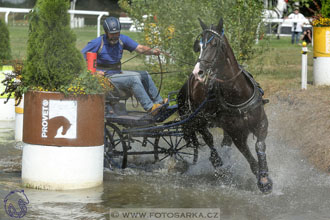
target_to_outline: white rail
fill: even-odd
[[[298,23],[304,23],[308,24],[310,23],[308,19],[307,18],[303,19],[288,19],[290,18],[285,19],[270,18],[264,19],[262,20],[266,23],[284,23],[293,25],[291,24],[295,22]]]
[[[102,16],[109,16],[109,12],[101,11],[97,11],[79,10],[68,10],[68,14],[69,13],[72,15],[78,14],[87,15],[98,15],[97,20],[97,36],[100,36],[100,26]],[[8,8],[0,7],[0,12],[5,13],[5,23],[9,24],[8,23],[8,17],[11,12],[16,13],[29,13],[32,9],[14,8]]]

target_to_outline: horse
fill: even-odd
[[[263,14],[263,18],[268,19],[282,19],[287,10],[288,1],[284,0],[278,0],[276,6],[272,9],[264,9],[262,13]],[[282,23],[278,23],[276,29],[277,37],[279,40],[281,31]]]
[[[271,18],[278,19],[283,18],[284,13],[287,11],[287,4],[288,4],[286,0],[278,0],[276,6],[272,9],[264,9],[263,12],[263,17],[267,19]]]
[[[224,139],[221,145],[229,145],[233,142],[249,163],[252,173],[257,177],[257,185],[260,191],[264,193],[271,193],[273,182],[269,176],[266,155],[266,147],[265,140],[267,136],[268,128],[268,120],[264,108],[264,103],[258,85],[250,74],[239,65],[236,59],[223,30],[223,19],[221,18],[217,26],[212,25],[209,29],[200,18],[199,21],[203,31],[196,40],[194,46],[195,52],[200,52],[199,58],[194,70],[189,79],[180,90],[177,98],[178,102],[178,111],[181,118],[197,109],[201,109],[195,118],[183,126],[184,136],[187,143],[197,148],[199,145],[196,135],[196,131],[200,133],[211,151],[210,160],[215,169],[220,169],[223,164],[221,159],[214,146],[212,134],[209,132],[208,127],[218,127],[224,129]],[[257,139],[255,146],[258,161],[256,160],[250,151],[247,142],[247,138],[251,132]]]

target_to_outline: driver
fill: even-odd
[[[119,20],[114,17],[107,17],[104,21],[103,26],[105,34],[90,41],[81,51],[86,59],[86,52],[92,52],[97,53],[97,68],[96,66],[97,73],[109,78],[114,85],[119,89],[134,95],[146,111],[150,112],[154,115],[156,114],[164,102],[165,102],[159,94],[157,89],[150,75],[146,72],[143,73],[131,71],[121,71],[121,61],[124,49],[130,52],[135,51],[141,54],[152,55],[159,55],[161,51],[157,48],[151,49],[150,47],[139,44],[127,36],[120,33],[121,27]]]

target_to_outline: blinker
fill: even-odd
[[[201,47],[205,48],[208,43],[210,43],[210,42],[214,37],[215,36],[211,36],[209,40],[208,39],[206,43],[204,43],[201,37],[199,41],[198,39],[195,40],[193,48],[194,52],[200,52]]]
[[[197,38],[194,43],[193,48],[194,52],[200,52],[200,42]]]

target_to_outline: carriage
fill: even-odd
[[[182,125],[193,118],[197,112],[184,119],[181,120],[174,116],[178,109],[178,105],[176,99],[178,91],[172,92],[168,94],[168,102],[164,104],[156,115],[147,112],[134,109],[130,109],[128,104],[130,95],[122,91],[115,87],[108,95],[106,99],[106,106],[104,138],[105,152],[105,167],[111,168],[121,168],[123,169],[127,167],[129,158],[139,155],[152,155],[154,158],[154,162],[161,161],[169,157],[173,157],[178,160],[192,164],[197,162],[198,154],[198,150],[185,141]]]

